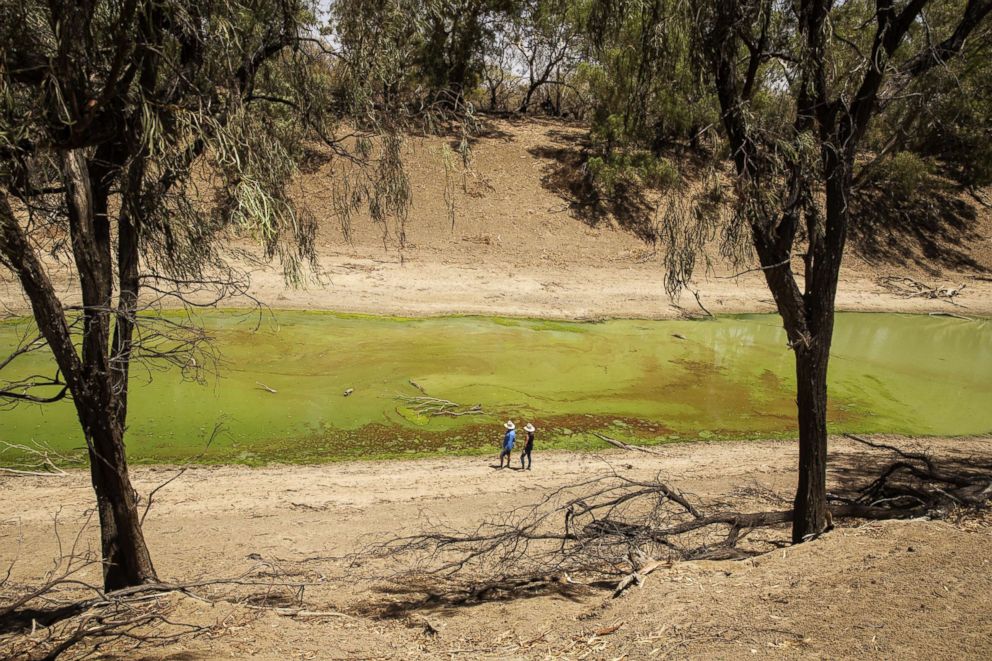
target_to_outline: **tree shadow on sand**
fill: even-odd
[[[630,232],[647,243],[654,244],[658,239],[655,204],[649,199],[646,188],[626,182],[618,182],[614,194],[608,197],[603,195],[595,186],[586,169],[586,163],[590,155],[588,142],[581,133],[551,130],[548,134],[553,144],[543,144],[531,148],[527,151],[537,158],[548,161],[543,168],[541,182],[543,187],[561,198],[566,203],[562,211],[566,210],[593,229],[612,222],[624,230]]]
[[[831,493],[842,499],[851,498],[888,471],[892,466],[901,463],[898,456],[894,465],[892,454],[878,452],[878,448],[866,446],[855,451],[846,451],[842,453],[831,453],[828,464],[828,475]],[[901,449],[912,457],[924,457],[931,462],[938,474],[949,482],[986,482],[992,485],[992,457],[958,454],[943,448],[938,454],[922,443],[914,444],[899,443]],[[914,476],[904,471],[904,475],[892,477],[893,482],[917,488],[920,480],[909,480]],[[916,465],[923,466],[925,462],[917,460]]]
[[[425,576],[422,581],[407,579],[377,586],[369,599],[357,605],[355,610],[363,616],[381,619],[402,619],[415,614],[434,614],[448,611],[466,609],[493,603],[506,603],[544,597],[550,597],[577,603],[583,603],[593,596],[602,596],[604,590],[614,588],[615,582],[604,581],[587,584],[576,584],[563,582],[552,577],[536,577],[526,581],[486,582],[458,587],[439,581],[437,576]]]
[[[907,198],[899,195],[887,188],[870,187],[860,190],[853,196],[850,235],[854,252],[868,261],[895,265],[912,264],[932,275],[937,275],[944,269],[989,272],[989,265],[978,262],[973,255],[975,244],[984,240],[975,207],[967,202],[950,184],[931,180]]]

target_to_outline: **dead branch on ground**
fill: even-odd
[[[254,556],[257,562],[242,574],[227,578],[209,578],[181,582],[145,584],[106,593],[100,584],[101,555],[85,547],[84,540],[92,530],[88,518],[67,549],[63,544],[56,514],[55,533],[58,552],[51,566],[39,580],[27,583],[15,581],[13,572],[17,559],[8,564],[5,576],[0,576],[0,650],[14,658],[34,661],[45,659],[80,659],[102,654],[127,655],[137,650],[170,644],[223,629],[221,622],[207,625],[182,621],[176,610],[182,599],[189,598],[213,604],[226,603],[254,610],[270,610],[281,615],[308,618],[337,616],[336,612],[306,609],[304,602],[304,588],[321,583],[321,577]]]
[[[609,583],[618,595],[661,566],[675,561],[743,559],[782,547],[788,538],[787,525],[794,515],[791,509],[751,512],[734,510],[730,504],[698,501],[658,477],[652,480],[637,480],[614,473],[556,489],[536,503],[483,521],[473,530],[456,530],[434,523],[423,533],[390,539],[371,547],[354,559],[358,565],[368,558],[400,562],[401,566],[389,579],[413,593],[427,594],[423,603],[461,603],[503,597],[515,592]],[[896,454],[875,479],[846,496],[833,494],[830,509],[833,521],[850,518],[871,520],[945,516],[953,509],[984,507],[992,495],[992,475],[945,470],[930,456],[852,437],[871,448]]]
[[[958,296],[965,288],[967,284],[962,284],[956,287],[934,287],[905,276],[883,276],[877,280],[877,284],[890,293],[901,298],[923,298],[933,300],[941,300],[959,306],[953,299]]]
[[[638,451],[651,454],[662,454],[659,452],[651,448],[641,446],[631,445],[610,437],[598,432],[593,432],[594,435],[609,444],[624,450]]]
[[[60,466],[82,464],[84,460],[81,456],[57,451],[46,444],[36,441],[32,441],[22,444],[0,441],[0,459],[12,462],[6,467],[0,466],[0,474],[20,476],[53,477],[61,477],[67,475]],[[13,455],[13,459],[6,459],[3,455]]]

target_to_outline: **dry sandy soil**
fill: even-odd
[[[538,454],[532,472],[493,470],[492,460],[463,458],[389,463],[362,462],[312,466],[194,468],[158,493],[144,529],[163,580],[239,575],[262,560],[295,571],[288,579],[316,581],[305,592],[305,608],[324,616],[294,617],[223,601],[213,605],[177,595],[172,620],[215,627],[210,634],[131,655],[151,659],[261,658],[266,659],[409,658],[838,658],[869,657],[911,659],[987,658],[992,650],[992,620],[988,616],[992,586],[992,531],[987,520],[846,523],[816,540],[742,561],[683,562],[651,574],[644,585],[612,600],[608,591],[577,588],[498,601],[395,611],[404,595],[381,591],[341,558],[373,539],[420,530],[427,518],[471,530],[481,518],[533,501],[553,488],[613,469],[640,480],[659,474],[699,499],[730,498],[742,503],[739,487],[760,486],[787,497],[793,487],[796,450],[792,442],[687,443],[662,447],[658,456],[632,452]],[[0,478],[3,519],[0,523],[0,557],[16,560],[14,578],[34,579],[56,554],[52,521],[57,511],[64,541],[73,538],[93,503],[86,473],[77,471],[64,478]],[[831,490],[864,477],[865,449],[845,439],[834,439],[831,452]],[[992,466],[991,439],[926,440],[942,457],[971,457],[974,465]],[[137,468],[136,487],[144,493],[173,474],[171,469]],[[783,505],[758,499],[746,506],[770,510]],[[895,439],[903,447],[920,447],[917,442]],[[439,632],[432,636],[425,632],[426,621]]]
[[[340,559],[374,538],[421,529],[425,514],[463,529],[475,526],[482,517],[534,501],[549,490],[614,467],[634,476],[657,474],[702,498],[732,498],[743,507],[773,509],[783,505],[742,498],[737,489],[758,483],[788,499],[795,484],[796,446],[788,441],[667,445],[661,453],[538,454],[533,473],[493,470],[485,459],[452,458],[401,463],[346,463],[316,466],[193,468],[157,494],[145,529],[162,580],[239,575],[263,560],[302,572],[294,578],[318,582],[305,590],[305,609],[336,614],[299,618],[225,601],[213,604],[174,595],[174,619],[213,627],[208,635],[124,656],[157,659],[259,658],[274,659],[395,658],[853,658],[988,658],[992,653],[992,528],[988,519],[845,524],[817,540],[744,561],[682,563],[652,574],[645,585],[614,601],[606,591],[581,589],[457,607],[426,608],[385,616],[402,597],[378,589]],[[579,129],[539,122],[498,124],[474,146],[474,168],[455,193],[456,217],[452,227],[443,199],[445,177],[435,141],[411,144],[410,171],[415,197],[403,250],[364,219],[355,218],[351,241],[345,241],[330,213],[329,163],[300,181],[300,196],[322,221],[318,254],[325,285],[289,291],[276,271],[256,271],[253,292],[273,308],[306,308],[409,315],[470,313],[568,318],[634,317],[663,318],[682,314],[664,294],[662,256],[614,218],[591,220],[573,216],[559,193],[578,148]],[[992,315],[992,216],[987,208],[959,201],[937,229],[923,221],[886,234],[863,231],[846,258],[838,300],[839,309]],[[65,478],[0,477],[0,573],[15,559],[12,581],[36,582],[57,554],[52,522],[57,512],[64,541],[74,537],[94,503],[86,472],[73,471]],[[712,270],[697,279],[702,302],[715,313],[773,310],[759,272],[733,279],[731,266],[714,258]],[[952,307],[947,302],[890,295],[876,281],[885,274],[909,276],[935,286],[966,286]],[[992,466],[992,439],[925,440],[942,456],[973,455]],[[834,487],[858,470],[862,456],[852,443],[839,439],[831,445]],[[135,484],[143,495],[175,473],[173,468],[136,468]],[[0,278],[0,304],[25,310],[15,285]],[[690,313],[699,310],[690,295],[680,302]],[[90,529],[80,538],[90,547],[98,541]],[[75,294],[62,278],[66,301]],[[439,634],[425,634],[425,619]]]
[[[400,250],[396,226],[384,230],[359,213],[352,219],[347,240],[333,211],[331,184],[339,174],[333,161],[300,178],[294,195],[320,222],[318,246],[319,277],[302,288],[288,289],[279,268],[252,268],[253,294],[270,307],[404,315],[481,314],[551,318],[671,318],[683,314],[664,291],[663,245],[653,246],[640,239],[662,216],[650,212],[643,218],[593,217],[581,208],[569,208],[570,188],[579,175],[582,128],[535,120],[524,122],[494,121],[472,147],[472,168],[450,177],[455,212],[453,225],[445,201],[446,177],[439,139],[408,141],[406,161],[414,201],[405,225],[406,245]],[[979,315],[992,315],[992,211],[966,196],[937,198],[883,229],[855,220],[837,300],[838,309],[853,311],[954,312]],[[709,269],[700,260],[695,285],[706,308],[715,313],[775,311],[760,270],[730,277],[749,267],[735,267],[720,258],[716,243],[708,248]],[[925,298],[899,298],[878,285],[882,275],[908,276],[934,287],[965,287],[955,300],[964,308]],[[0,272],[0,303],[14,310],[28,310],[16,284]],[[693,297],[685,293],[677,303],[693,314],[700,312]],[[76,298],[68,277],[56,276],[68,302]]]

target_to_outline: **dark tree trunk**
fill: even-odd
[[[795,516],[793,520],[792,539],[794,543],[800,543],[809,536],[822,532],[827,527],[826,477],[827,445],[826,410],[827,406],[827,375],[830,337],[819,337],[811,347],[796,351],[797,400],[799,431],[799,450],[798,485],[794,501]]]
[[[543,81],[534,82],[532,79],[518,108],[518,113],[523,114],[527,113],[532,100],[533,95],[538,88],[543,84]]]
[[[136,494],[130,482],[125,454],[122,430],[110,422],[113,416],[112,410],[89,409],[84,403],[78,403],[77,407],[87,437],[92,481],[98,504],[101,528],[104,586],[107,591],[156,581],[156,574],[142,532]]]
[[[74,256],[79,273],[84,309],[81,374],[77,384],[70,387],[89,450],[91,475],[100,517],[105,589],[112,590],[157,580],[142,533],[136,494],[129,480],[124,441],[128,368],[121,361],[129,358],[132,327],[130,321],[136,299],[137,249],[134,232],[124,212],[119,229],[119,267],[121,271],[120,315],[115,328],[113,361],[110,352],[110,321],[112,309],[113,275],[109,221],[107,214],[109,182],[100,166],[91,170],[81,150],[72,150],[63,154],[63,171]]]

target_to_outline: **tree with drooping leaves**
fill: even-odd
[[[139,498],[129,478],[125,445],[130,377],[134,364],[172,365],[188,373],[202,369],[205,334],[197,327],[157,313],[162,303],[183,306],[211,305],[230,293],[247,292],[247,282],[227,265],[224,248],[236,237],[254,240],[267,258],[279,258],[290,281],[299,281],[314,258],[315,221],[291,194],[291,181],[311,142],[358,167],[338,205],[343,216],[366,203],[377,221],[402,214],[409,200],[395,128],[403,113],[393,112],[378,91],[385,74],[380,67],[355,75],[362,56],[320,38],[316,4],[306,0],[260,0],[249,2],[130,0],[0,0],[0,267],[14,276],[30,305],[38,330],[0,364],[9,374],[21,355],[50,350],[55,362],[54,375],[0,381],[0,401],[42,403],[72,400],[85,441],[100,522],[104,585],[107,591],[157,580],[143,532]],[[79,293],[65,295],[56,282],[66,274]]]

